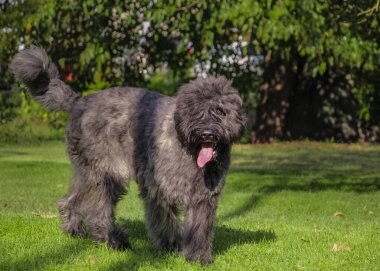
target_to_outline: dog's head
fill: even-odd
[[[231,86],[231,82],[224,77],[211,77],[206,79],[200,78],[182,86],[179,91],[176,98],[175,124],[178,135],[181,141],[196,158],[198,166],[202,169],[211,159],[217,159],[218,153],[222,148],[241,137],[244,134],[246,118],[242,108],[242,101],[237,91]]]

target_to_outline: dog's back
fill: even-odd
[[[156,119],[163,117],[157,115],[156,110],[158,104],[164,100],[169,100],[173,99],[144,89],[132,88],[112,88],[112,89],[94,93],[80,98],[72,107],[66,132],[67,146],[69,155],[75,164],[79,162],[78,166],[82,167],[87,165],[99,169],[110,171],[127,179],[135,178],[136,173],[141,167],[137,161],[141,160],[141,156],[145,156],[146,148],[151,147],[154,143],[155,138],[149,136],[156,127]],[[146,162],[141,166],[145,166]]]

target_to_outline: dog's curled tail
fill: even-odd
[[[43,105],[48,107],[49,110],[56,111],[63,110],[68,112],[74,103],[80,96],[72,90],[69,86],[59,79],[59,73],[57,67],[49,59],[46,53],[43,49],[36,47],[31,47],[16,54],[10,66],[17,79],[21,81],[29,90],[36,100]]]

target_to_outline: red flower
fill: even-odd
[[[71,72],[66,76],[66,80],[68,81],[72,81],[73,73]]]

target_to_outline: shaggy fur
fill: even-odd
[[[230,162],[231,143],[240,137],[244,130],[245,117],[242,111],[242,101],[237,92],[228,80],[223,77],[196,80],[182,86],[176,97],[169,97],[143,89],[131,88],[115,88],[81,97],[60,80],[56,66],[50,62],[44,50],[33,47],[17,54],[10,66],[17,78],[25,84],[37,101],[46,106],[51,110],[64,110],[70,114],[66,132],[67,152],[72,162],[73,174],[70,193],[59,202],[63,231],[76,236],[90,236],[98,242],[106,242],[108,246],[117,249],[124,249],[130,246],[127,236],[115,223],[114,206],[126,192],[125,188],[131,178],[137,181],[144,204],[146,225],[149,234],[158,248],[170,251],[179,249],[188,260],[199,260],[203,263],[209,263],[213,260],[211,255],[213,234],[213,227],[218,198],[224,185]],[[185,211],[184,226],[178,218],[178,207],[183,207]]]

